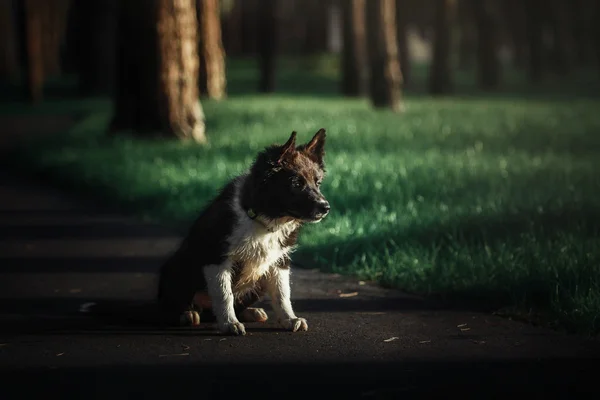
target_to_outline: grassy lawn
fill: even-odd
[[[282,76],[281,94],[266,96],[248,94],[254,84],[252,68],[242,62],[229,73],[230,99],[221,103],[204,101],[211,146],[105,137],[104,132],[110,117],[110,103],[107,99],[63,100],[48,107],[89,112],[88,116],[71,131],[54,138],[29,144],[18,151],[12,161],[79,190],[90,190],[110,202],[173,225],[189,221],[228,179],[248,167],[257,151],[270,143],[284,141],[294,129],[306,141],[320,126],[328,130],[327,156],[328,176],[322,187],[332,206],[332,213],[320,224],[306,227],[295,259],[302,264],[373,280],[412,292],[467,299],[496,308],[508,308],[513,312],[581,333],[600,332],[600,150],[600,101],[589,97],[593,87],[577,75],[577,82],[515,92],[517,83],[494,97],[478,94],[466,78],[458,83],[462,96],[432,99],[420,94],[419,83],[407,97],[407,113],[400,115],[371,109],[366,101],[342,99],[336,96],[336,70],[326,63],[313,70],[298,65]]]

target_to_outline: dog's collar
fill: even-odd
[[[269,226],[262,221],[258,219],[257,218],[258,215],[256,213],[252,208],[248,208],[248,210],[246,212],[247,216],[252,220],[262,225],[268,232],[273,233],[274,231],[274,229],[269,227]]]

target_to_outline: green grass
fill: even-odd
[[[527,314],[548,324],[583,333],[600,333],[600,113],[600,101],[557,89],[528,89],[518,96],[508,90],[497,96],[482,95],[473,90],[468,96],[432,99],[415,92],[407,98],[407,112],[402,115],[372,110],[366,101],[336,98],[334,73],[325,68],[304,75],[290,67],[288,78],[282,78],[282,94],[264,96],[247,94],[254,82],[248,67],[230,72],[231,97],[223,103],[204,101],[211,146],[105,137],[104,132],[110,117],[109,101],[94,99],[76,106],[92,113],[71,131],[49,140],[26,144],[12,161],[80,190],[85,189],[143,215],[175,224],[192,219],[224,182],[250,165],[255,153],[269,143],[285,141],[293,129],[306,141],[321,126],[328,130],[327,156],[328,176],[322,187],[332,206],[332,212],[322,223],[305,228],[296,257],[302,264],[373,280],[411,292],[467,299],[496,308],[510,307],[513,314]],[[59,108],[75,107],[73,100],[65,100]],[[308,96],[311,90],[325,93],[321,96]]]

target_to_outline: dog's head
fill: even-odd
[[[251,196],[256,212],[269,219],[288,218],[306,222],[316,223],[323,219],[329,212],[330,206],[320,189],[321,183],[325,175],[324,150],[326,133],[324,129],[320,129],[308,143],[296,146],[296,132],[292,132],[286,144],[270,146],[260,153],[251,170],[251,175],[253,183]]]

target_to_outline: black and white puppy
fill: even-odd
[[[197,326],[201,320],[215,318],[220,332],[243,336],[246,332],[243,322],[263,322],[267,320],[265,310],[250,307],[268,293],[278,321],[283,328],[293,331],[306,331],[308,327],[306,319],[297,316],[292,307],[290,295],[290,253],[295,246],[302,224],[320,222],[328,213],[331,207],[319,189],[325,173],[324,160],[325,130],[321,128],[309,142],[300,146],[296,146],[296,131],[284,145],[273,145],[260,152],[249,171],[231,180],[198,217],[178,249],[161,268],[158,299],[164,313],[180,323]]]

